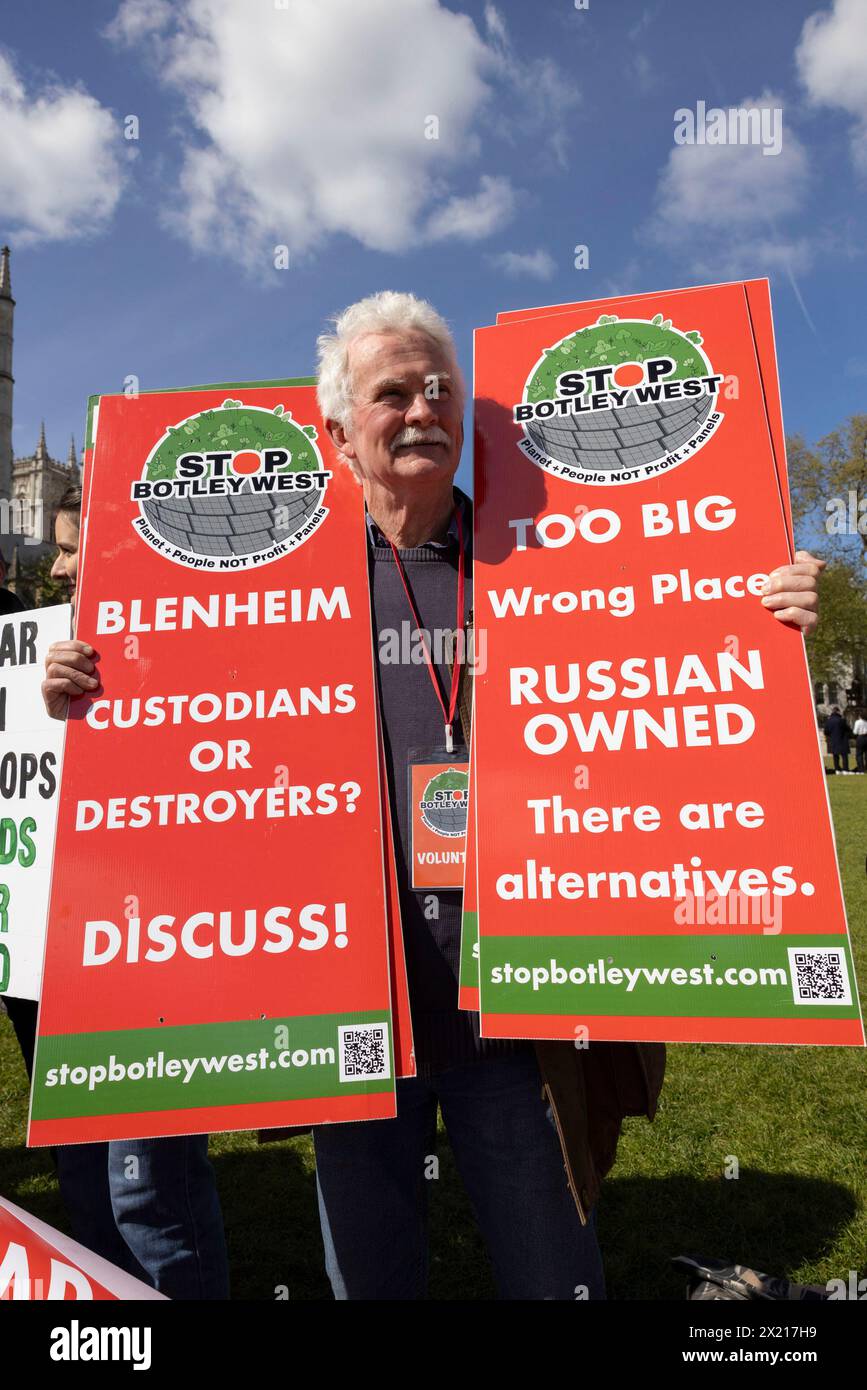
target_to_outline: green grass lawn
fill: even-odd
[[[856,1049],[682,1045],[670,1047],[668,1073],[656,1121],[627,1120],[615,1169],[605,1185],[598,1212],[610,1297],[620,1299],[682,1298],[682,1280],[669,1269],[668,1258],[680,1252],[724,1256],[803,1282],[824,1283],[853,1269],[867,1273],[867,1069],[864,1052]],[[292,1299],[330,1298],[321,1255],[310,1140],[305,1138],[259,1147],[251,1133],[214,1136],[211,1145],[224,1209],[236,1299],[272,1299],[284,1287]],[[27,1097],[25,1073],[9,1021],[0,1017],[0,1193],[56,1226],[67,1229],[49,1154],[23,1148]],[[429,1183],[432,1255],[431,1296],[438,1299],[484,1299],[494,1296],[489,1267],[444,1136],[440,1134],[440,1179]],[[867,988],[867,777],[834,777],[829,786],[862,998]],[[738,1179],[724,1177],[731,1155],[738,1160]]]

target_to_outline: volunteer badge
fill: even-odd
[[[461,889],[463,885],[468,805],[468,763],[464,761],[435,762],[411,761],[409,772],[410,811],[411,885],[414,889]]]

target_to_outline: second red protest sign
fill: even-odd
[[[68,722],[29,1142],[41,1144],[382,1117],[394,1115],[394,1075],[376,725],[364,526],[359,492],[324,436],[311,383],[100,398],[96,420],[84,574],[76,632],[97,650],[102,687],[73,706]]]
[[[769,337],[768,323],[754,324],[745,285],[733,285],[584,306],[477,331],[475,621],[488,632],[488,668],[475,681],[478,910],[482,1030],[485,1035],[566,1038],[582,1025],[596,1038],[725,1041],[857,1043],[863,1039],[802,639],[763,610],[759,600],[767,570],[788,561],[788,539],[772,437],[779,423],[762,390],[772,363],[757,361],[756,343]],[[773,748],[782,727],[787,731],[783,762]]]

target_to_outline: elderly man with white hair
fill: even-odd
[[[428,633],[463,627],[472,608],[471,503],[452,483],[461,455],[465,390],[448,326],[431,305],[410,295],[382,291],[347,308],[319,340],[318,401],[333,443],[363,489],[367,513],[373,622],[379,653],[377,672],[419,1075],[398,1081],[396,1119],[316,1127],[314,1131],[320,1212],[329,1278],[338,1299],[414,1299],[425,1295],[427,1268],[427,1191],[439,1108],[491,1258],[500,1297],[512,1299],[565,1299],[605,1297],[593,1209],[601,1180],[611,1167],[624,1114],[654,1114],[665,1064],[661,1045],[596,1043],[581,1051],[570,1044],[480,1039],[477,1015],[457,1009],[461,892],[412,889],[406,769],[418,750],[468,745],[470,712],[466,662],[459,697],[446,661],[391,660],[395,645],[386,639],[410,619]],[[796,563],[775,569],[765,604],[779,618],[810,630],[816,622],[816,580],[823,563],[800,551]]]

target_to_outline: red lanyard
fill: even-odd
[[[422,645],[429,676],[444,717],[445,729],[446,751],[450,753],[454,752],[453,737],[453,726],[457,700],[462,651],[462,644],[459,637],[456,647],[454,664],[452,670],[449,706],[447,711],[441,691],[437,674],[434,669],[426,633],[424,632],[418,612],[407,582],[402,562],[394,543],[389,539],[394,558],[413,616]],[[456,503],[454,511],[458,531],[459,549],[456,629],[459,634],[463,630],[464,614],[465,557],[462,519],[460,509]]]

